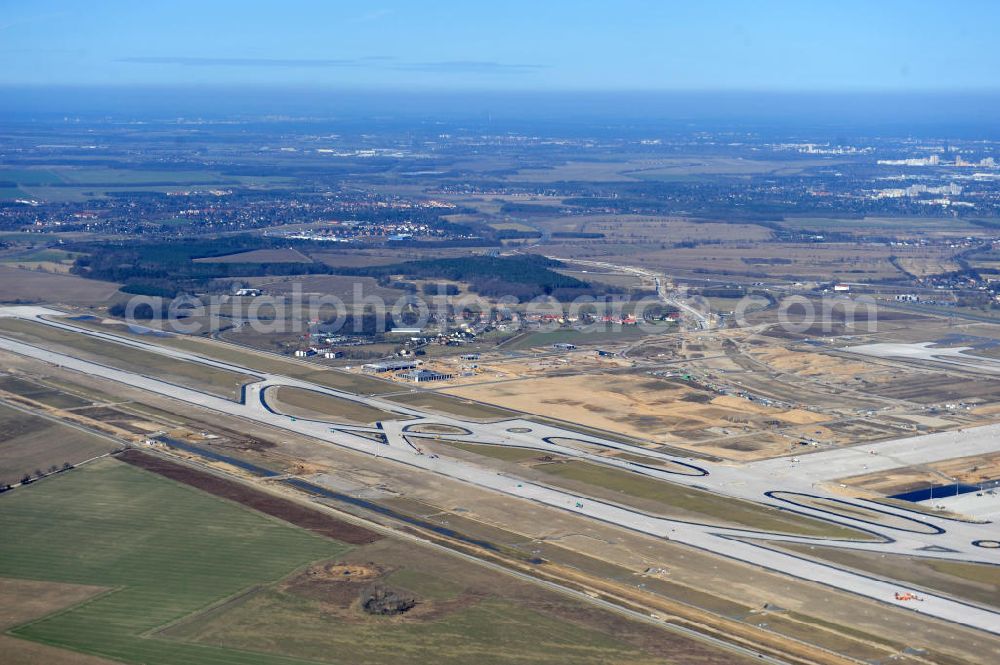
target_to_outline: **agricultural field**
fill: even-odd
[[[54,408],[63,409],[77,408],[91,404],[90,400],[48,386],[11,375],[0,375],[0,391],[8,392]]]
[[[406,293],[402,290],[380,287],[375,278],[333,275],[319,275],[317,276],[300,276],[280,278],[270,277],[253,277],[243,280],[252,286],[263,289],[270,296],[285,296],[297,292],[307,295],[327,295],[339,298],[349,307],[353,304],[356,290],[362,297],[375,296],[385,299],[389,306]]]
[[[61,467],[66,463],[73,464],[119,449],[119,445],[110,439],[34,414],[26,412],[0,402],[0,483],[17,483],[27,474],[34,474],[37,469],[47,473],[52,466]]]
[[[75,306],[107,306],[117,299],[126,297],[118,292],[119,285],[111,282],[86,279],[72,275],[18,268],[12,265],[0,265],[0,281],[5,286],[0,294],[0,302],[43,302],[55,304],[63,303]]]
[[[961,265],[956,261],[946,257],[937,257],[929,256],[927,257],[920,257],[900,259],[898,262],[898,266],[907,273],[918,278],[925,278],[929,276],[959,271],[962,269]]]
[[[785,227],[800,230],[821,233],[833,231],[858,235],[887,235],[910,239],[917,237],[933,238],[938,237],[952,237],[956,234],[975,237],[992,235],[991,230],[975,223],[971,220],[948,216],[928,217],[886,217],[870,216],[854,218],[840,217],[817,217],[785,215],[782,222]]]
[[[57,264],[66,262],[71,263],[76,256],[75,254],[59,249],[37,248],[24,251],[15,252],[4,256],[0,259],[0,263],[29,264]]]
[[[354,550],[331,566],[318,566],[284,580],[222,612],[176,625],[167,634],[200,643],[280,652],[314,660],[326,660],[332,653],[345,662],[374,665],[397,660],[423,663],[430,653],[436,663],[599,663],[668,663],[667,654],[650,629],[638,629],[621,620],[605,616],[606,626],[598,626],[596,614],[537,591],[520,582],[506,583],[502,595],[484,585],[483,574],[467,564],[446,560],[387,540]],[[362,619],[354,605],[361,589],[373,582],[400,589],[421,600],[402,620]],[[646,642],[646,650],[628,643]],[[328,628],[335,621],[337,630]]]
[[[0,574],[3,578],[85,586],[72,597],[83,603],[11,630],[14,637],[128,663],[212,665],[227,663],[381,663],[400,658],[420,663],[431,653],[439,663],[563,663],[569,655],[576,663],[734,663],[738,658],[686,638],[612,615],[467,562],[388,537],[352,547],[115,460],[106,460],[1,496],[0,524],[8,536],[0,545]]]
[[[0,595],[5,601],[0,612],[0,630],[5,633],[9,629],[41,618],[52,613],[72,607],[107,591],[101,587],[31,580],[0,578]],[[34,665],[41,662],[52,665],[112,665],[112,661],[16,638],[6,634],[0,634],[0,648],[6,665]]]
[[[499,222],[497,223],[491,223],[489,227],[499,230],[509,230],[525,232],[531,232],[536,230],[535,228],[522,223],[514,222]]]
[[[0,576],[99,586],[109,592],[72,609],[13,630],[15,636],[132,663],[231,663],[235,655],[223,648],[186,644],[146,633],[256,585],[271,582],[312,561],[339,555],[347,546],[263,516],[113,460],[105,460],[1,496],[0,522],[7,537],[0,546]],[[265,656],[244,653],[237,659],[244,663],[274,663]]]

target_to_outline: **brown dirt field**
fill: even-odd
[[[682,444],[690,431],[699,431],[711,428],[739,428],[762,429],[766,420],[777,420],[786,425],[815,422],[825,418],[802,410],[783,410],[759,405],[743,399],[705,393],[710,401],[700,403],[691,401],[689,396],[693,389],[690,385],[636,376],[613,374],[592,374],[581,376],[556,376],[451,388],[444,390],[449,394],[490,402],[499,406],[559,419],[648,441]]]
[[[15,394],[52,407],[65,409],[74,408],[91,404],[91,401],[42,384],[9,375],[0,375],[0,391],[7,391]]]
[[[0,605],[0,632],[83,602],[106,590],[100,587],[8,578],[0,578],[0,598],[5,599]],[[27,641],[0,634],[0,654],[5,665],[37,665],[42,662],[48,665],[111,665],[112,661]]]
[[[801,377],[846,380],[852,380],[856,377],[862,377],[870,381],[888,380],[892,377],[886,376],[886,368],[821,353],[788,349],[778,346],[755,349],[751,354],[754,359],[764,363],[777,371],[791,373]]]
[[[897,468],[889,471],[861,475],[840,479],[842,483],[884,496],[888,496],[933,485],[947,484],[952,482],[975,483],[1000,477],[1000,453],[992,453],[979,456],[961,457],[924,465]]]
[[[956,458],[927,465],[934,470],[958,481],[972,483],[996,479],[1000,476],[1000,453],[989,453],[978,456]]]
[[[957,271],[962,268],[957,262],[946,258],[928,257],[924,258],[916,258],[900,259],[899,264],[902,269],[918,277],[924,277],[932,275]]]
[[[71,304],[76,306],[99,305],[109,305],[118,293],[118,284],[81,278],[76,276],[26,270],[0,265],[0,281],[3,285],[3,291],[0,302],[28,301]]]
[[[0,634],[0,651],[3,655],[3,665],[38,665],[42,663],[46,665],[117,665],[117,661],[113,661],[89,655],[61,649]]]
[[[335,518],[327,514],[311,509],[293,501],[255,490],[243,484],[132,449],[118,456],[121,460],[171,479],[233,501],[327,537],[354,545],[371,543],[381,539],[381,535],[359,526]]]
[[[907,400],[923,404],[961,401],[978,398],[988,401],[1000,401],[1000,382],[994,379],[961,377],[945,373],[929,373],[922,375],[914,375],[904,383],[880,387],[878,392],[887,397]]]
[[[103,587],[10,578],[0,578],[0,596],[5,600],[0,605],[0,630],[5,630],[77,604],[105,591]]]
[[[352,306],[355,289],[359,289],[362,297],[375,296],[386,299],[389,305],[405,294],[402,290],[381,287],[374,278],[368,277],[328,275],[319,276],[299,276],[279,279],[274,277],[252,278],[246,281],[254,286],[265,290],[267,294],[277,296],[290,294],[299,288],[303,294],[312,294],[331,295],[342,299],[348,307]]]
[[[143,435],[163,429],[162,425],[143,418],[138,418],[135,414],[104,407],[88,407],[72,411],[75,415],[110,425],[133,434]]]
[[[37,469],[48,470],[51,465],[61,466],[66,462],[74,464],[119,448],[116,443],[108,439],[55,422],[37,415],[23,412],[0,403],[0,482],[15,483],[25,474],[33,472]]]

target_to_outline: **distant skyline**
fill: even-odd
[[[661,91],[678,90],[864,91],[955,91],[1000,90],[1000,49],[996,48],[995,26],[1000,25],[1000,3],[975,0],[957,3],[885,0],[875,2],[757,1],[710,0],[703,2],[517,0],[491,3],[424,0],[420,2],[172,1],[168,3],[32,1],[0,0],[0,85],[157,86],[271,86],[387,90]]]

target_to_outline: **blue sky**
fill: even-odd
[[[351,2],[169,0],[161,2],[0,0],[0,85],[208,85],[450,90],[879,90],[1000,90],[1000,55],[994,31],[1000,23],[1000,2],[967,0],[954,3],[925,0],[756,1],[692,0],[685,2],[626,0],[600,2],[587,0]]]

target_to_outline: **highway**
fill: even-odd
[[[245,388],[243,401],[233,401],[174,384],[134,371],[125,371],[0,336],[0,349],[223,413],[312,437],[320,445],[332,445],[452,478],[465,483],[660,538],[665,538],[761,567],[1000,635],[1000,613],[897,583],[838,568],[762,547],[764,540],[826,545],[884,553],[916,555],[958,561],[972,561],[1000,565],[1000,550],[977,546],[974,542],[998,538],[995,525],[960,522],[875,505],[891,519],[882,524],[804,504],[789,505],[786,495],[770,495],[776,490],[821,497],[813,485],[825,475],[850,470],[858,454],[887,464],[908,459],[927,447],[939,455],[954,456],[954,447],[945,448],[935,439],[925,446],[920,437],[877,445],[885,454],[871,455],[867,452],[831,451],[803,457],[799,464],[782,459],[736,467],[678,458],[655,451],[517,418],[484,424],[426,412],[370,396],[361,396],[274,374],[262,372],[156,344],[73,326],[71,322],[50,320],[62,312],[38,307],[0,307],[0,316],[18,317],[183,360],[259,377]],[[833,540],[815,537],[763,534],[757,531],[671,519],[536,483],[456,458],[423,454],[409,429],[422,424],[438,424],[461,428],[468,433],[433,437],[491,445],[524,447],[594,462],[736,498],[743,498],[877,533],[883,538],[880,542]],[[410,417],[406,421],[388,420],[370,427],[294,418],[274,412],[268,405],[269,391],[278,386],[292,386],[323,393]],[[553,439],[564,439],[645,456],[651,464],[639,464],[575,448]],[[989,447],[992,430],[982,436],[974,429],[948,434],[960,441],[969,438],[977,450]],[[896,592],[912,592],[925,599],[921,602],[896,600]],[[385,443],[362,436],[382,432]],[[906,528],[907,519],[926,526],[921,529]],[[865,502],[855,500],[853,506],[864,507]]]
[[[716,324],[715,317],[709,312],[703,312],[685,302],[684,300],[671,294],[666,284],[667,280],[665,276],[650,270],[598,261],[565,258],[552,256],[547,256],[547,258],[564,262],[620,272],[626,272],[644,278],[653,280],[658,298],[664,303],[675,307],[686,314],[688,318],[695,321],[698,329],[705,330],[713,328]]]

